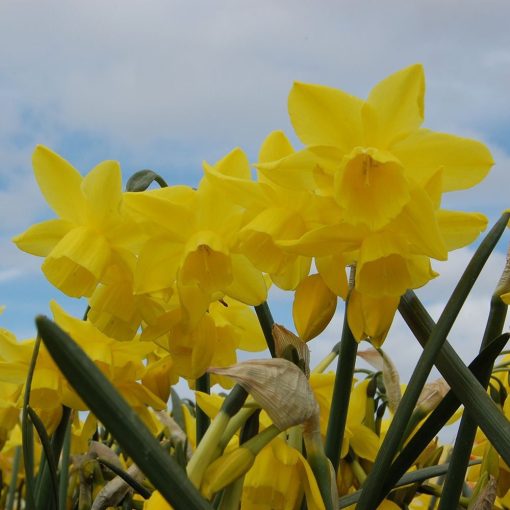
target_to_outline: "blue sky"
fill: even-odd
[[[172,183],[197,184],[203,160],[213,162],[238,145],[243,147],[254,161],[261,141],[273,129],[284,129],[291,134],[286,108],[286,97],[294,80],[332,85],[364,98],[375,83],[390,73],[416,62],[424,63],[427,80],[425,127],[481,139],[490,145],[497,163],[487,180],[475,190],[447,196],[446,206],[484,212],[494,219],[500,211],[510,206],[510,123],[510,33],[507,27],[510,5],[507,1],[435,0],[409,2],[404,0],[316,2],[294,1],[208,1],[178,2],[172,0],[46,1],[1,1],[0,6],[0,295],[0,303],[7,306],[0,323],[22,337],[32,335],[34,314],[48,312],[48,300],[54,298],[79,315],[86,304],[66,299],[46,283],[39,271],[40,261],[17,251],[9,239],[35,222],[53,216],[39,194],[31,172],[31,154],[36,143],[45,144],[61,154],[84,174],[104,158],[120,160],[125,180],[137,169],[152,168]],[[505,258],[501,250],[484,274],[455,334],[459,351],[468,357],[475,353],[485,308]],[[460,250],[449,263],[436,266],[443,276],[422,292],[435,313],[439,311],[470,251]],[[397,323],[387,345],[390,352],[397,346],[402,370],[405,374],[409,360],[419,352],[403,326]],[[320,341],[310,345],[320,354],[326,352],[338,336],[339,315]],[[278,317],[289,326],[289,299],[278,292],[273,298]]]

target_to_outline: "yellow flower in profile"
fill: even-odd
[[[306,494],[307,507],[312,510],[321,510],[325,508],[315,477],[306,459],[295,449],[289,446],[281,437],[277,437],[258,454],[252,467],[246,475],[243,488],[241,509],[246,510],[296,510],[301,507],[302,497]]]
[[[248,156],[238,147],[228,154],[214,166],[204,164],[205,176],[211,183],[218,195],[243,208],[246,223],[239,232],[239,248],[259,270],[268,273],[275,284],[284,289],[293,289],[308,273],[312,258],[288,253],[276,244],[276,240],[300,238],[311,226],[316,212],[311,205],[314,197],[310,192],[290,190],[280,186],[260,175],[258,181],[253,181]],[[295,151],[282,131],[276,131],[269,134],[262,144],[259,155],[259,161],[269,161],[287,156]]]
[[[42,267],[42,271],[50,282],[67,295],[74,297],[90,296],[103,276],[108,265],[115,259],[122,260],[131,257],[130,250],[138,234],[135,225],[127,220],[121,213],[121,171],[118,163],[114,161],[106,161],[99,164],[83,179],[78,171],[60,156],[43,146],[37,146],[33,155],[33,164],[35,176],[44,198],[59,218],[45,221],[34,225],[13,239],[19,249],[45,258]]]

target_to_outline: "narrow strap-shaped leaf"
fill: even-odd
[[[439,465],[433,466],[407,473],[394,484],[394,489],[404,486],[422,482],[431,478],[435,478],[445,474],[450,467],[448,463]],[[362,489],[355,492],[339,498],[338,505],[340,509],[348,507],[358,502],[362,492]],[[470,462],[470,466],[480,464],[482,460],[474,460]]]
[[[435,361],[436,366],[462,404],[483,431],[489,440],[507,463],[510,459],[510,424],[491,399],[471,371],[467,368],[454,349],[449,343],[445,342]],[[431,330],[434,326],[434,322],[413,291],[409,291],[402,297],[399,309],[400,313],[420,343],[425,346]]]
[[[57,469],[56,463],[48,434],[41,420],[35,411],[28,405],[27,410],[31,420],[37,432],[45,454],[45,462],[40,466],[36,489],[36,499],[38,504],[38,508],[45,508],[47,500],[47,496],[41,494],[49,491],[50,486],[54,504],[54,508],[58,508],[58,492]],[[48,476],[50,480],[49,485],[47,481]]]
[[[196,408],[196,444],[198,445],[202,439],[210,424],[210,420],[207,414],[197,405]],[[210,394],[210,374],[206,372],[196,380],[196,390],[205,393]]]
[[[413,464],[420,454],[430,443],[456,411],[459,407],[461,403],[453,391],[449,391],[438,405],[412,437],[399,454],[389,469],[387,479],[383,489],[384,493],[388,493],[395,484]],[[483,373],[487,366],[491,365],[508,341],[510,334],[505,333],[490,343],[473,361],[469,366],[470,369],[476,377],[482,377]]]
[[[52,357],[68,381],[94,414],[114,436],[121,447],[133,460],[161,494],[176,510],[209,510],[210,506],[191,483],[175,460],[166,453],[134,411],[78,345],[52,321],[45,317],[37,317],[36,322],[39,333]]]
[[[72,418],[70,416],[67,422],[63,441],[62,458],[59,476],[59,510],[67,510],[67,493],[69,481],[69,466],[70,460],[71,440]]]
[[[65,433],[71,412],[70,408],[63,406],[61,419],[54,433],[51,438],[51,446],[50,450],[52,458],[52,465],[54,465],[54,471],[50,466],[49,470],[47,464],[48,455],[45,455],[42,464],[40,464],[36,490],[38,508],[42,510],[51,510],[55,507],[51,503],[55,491],[53,482],[50,478],[57,478],[56,471],[61,451]]]
[[[458,503],[462,490],[464,484],[464,480],[477,430],[477,422],[467,413],[462,416],[450,461],[451,469],[446,476],[440,500],[438,510],[447,510],[454,507]],[[507,306],[501,299],[499,295],[493,295],[491,300],[490,311],[481,345],[481,350],[494,338],[502,332],[507,312]],[[485,367],[484,372],[479,379],[483,387],[487,388],[493,367],[494,359],[493,362]]]
[[[433,329],[414,370],[406,390],[399,405],[377,455],[373,468],[364,483],[357,510],[369,510],[374,508],[374,500],[379,502],[389,467],[401,444],[402,438],[419,396],[444,342],[477,278],[505,229],[510,217],[510,213],[504,213],[483,240],[475,252],[447,303],[436,325]],[[490,415],[493,426],[498,419],[495,414],[504,419],[501,430],[497,430],[497,434],[500,444],[498,450],[506,461],[510,461],[510,423],[500,414],[495,405]]]
[[[21,454],[21,446],[15,447],[11,473],[11,479],[9,485],[6,502],[5,510],[13,510],[15,498],[15,494],[17,486]]]
[[[146,489],[143,485],[136,480],[128,473],[117,466],[111,463],[105,459],[98,457],[97,459],[99,463],[103,465],[109,469],[114,473],[121,478],[136,492],[141,495],[144,499],[148,499],[151,495],[151,492]]]

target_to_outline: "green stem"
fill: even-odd
[[[267,303],[267,300],[261,304],[254,307],[261,327],[267,344],[272,357],[276,357],[276,353],[274,340],[272,332],[272,328],[274,324],[274,321],[271,312]]]
[[[29,418],[28,410],[30,397],[31,386],[35,369],[41,341],[41,336],[37,335],[34,345],[32,356],[28,370],[23,403],[21,426],[22,432],[22,438],[23,456],[25,472],[25,484],[26,502],[27,510],[36,510],[34,495],[35,488],[34,469],[33,427],[32,423]]]
[[[9,485],[6,504],[5,510],[13,510],[14,506],[15,494],[17,485],[21,454],[21,447],[17,446],[15,449],[11,473],[11,479]]]
[[[347,321],[347,302],[346,304],[342,334],[339,351],[339,355],[328,424],[325,445],[325,452],[332,464],[335,472],[337,472],[340,459],[341,447],[346,425],[348,408],[350,399],[352,385],[358,345],[352,334]]]
[[[333,510],[336,506],[333,501],[332,494],[337,494],[336,482],[333,490],[332,484],[334,481],[332,479],[333,475],[330,462],[325,453],[322,441],[320,429],[320,414],[318,413],[303,424],[303,437],[305,445],[308,463],[313,472],[319,488],[326,510]]]
[[[238,510],[240,506],[244,481],[244,475],[238,478],[223,490],[219,506],[219,510]]]
[[[67,506],[67,493],[69,481],[69,472],[71,441],[72,420],[70,416],[66,425],[63,443],[62,456],[59,477],[59,510],[66,510]]]
[[[464,413],[461,420],[450,462],[451,468],[447,474],[439,503],[438,510],[447,510],[455,507],[461,496],[465,477],[477,428],[477,423],[468,413]],[[484,334],[482,339],[480,351],[482,351],[490,341],[500,335],[503,329],[507,311],[507,306],[498,295],[493,295],[491,301],[490,310]],[[493,366],[491,363],[487,368],[480,381],[484,388],[487,388],[492,370]]]
[[[504,213],[479,246],[473,256],[446,305],[420,357],[378,453],[372,470],[369,474],[362,490],[361,496],[357,506],[357,510],[369,510],[374,507],[374,500],[379,501],[385,496],[381,493],[390,464],[401,444],[403,435],[424,385],[451,328],[476,280],[490,255],[507,226],[510,217],[510,213]]]
[[[196,406],[196,444],[198,445],[204,436],[210,424],[210,420],[206,413],[198,406]],[[196,380],[196,390],[209,394],[210,392],[210,375],[206,372]]]

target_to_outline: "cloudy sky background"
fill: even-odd
[[[286,97],[294,80],[332,85],[365,98],[372,86],[387,75],[414,62],[424,63],[427,81],[425,127],[481,139],[491,147],[497,164],[486,181],[474,190],[449,195],[444,202],[445,207],[485,212],[493,222],[502,210],[510,206],[510,32],[508,28],[510,5],[507,1],[434,0],[411,2],[402,0],[372,1],[195,1],[145,0],[71,1],[1,0],[0,13],[0,303],[8,306],[0,322],[22,338],[33,334],[33,317],[38,313],[48,313],[48,300],[55,297],[69,310],[81,315],[86,303],[66,299],[46,283],[39,270],[40,260],[17,251],[8,239],[33,223],[53,216],[37,190],[31,168],[31,154],[36,143],[48,145],[85,173],[103,159],[120,160],[126,180],[134,171],[148,167],[162,174],[171,183],[197,184],[203,159],[212,163],[236,146],[244,148],[254,162],[260,143],[271,130],[282,129],[291,134],[286,107]],[[477,352],[491,294],[504,264],[507,235],[482,275],[449,339],[467,361]],[[473,250],[464,249],[452,254],[449,262],[434,265],[442,276],[420,292],[436,319]],[[387,341],[386,348],[407,381],[420,349],[398,319]],[[340,313],[321,338],[310,343],[315,360],[326,354],[339,337]],[[290,298],[277,291],[271,301],[277,319],[290,326]]]

